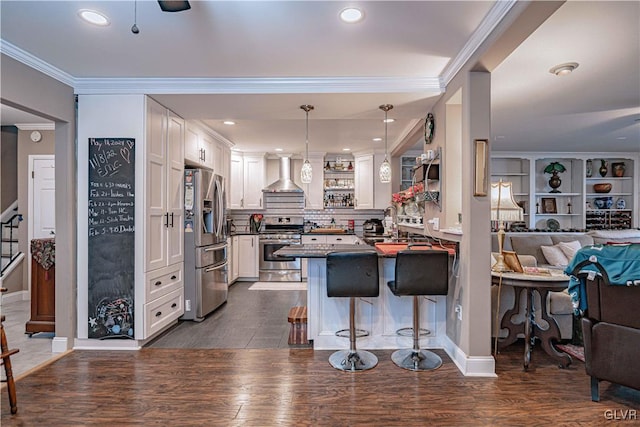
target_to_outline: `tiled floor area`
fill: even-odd
[[[58,355],[58,353],[52,353],[51,349],[52,343],[53,333],[38,333],[30,337],[25,333],[25,325],[30,316],[30,301],[17,301],[19,302],[2,303],[2,312],[5,316],[4,326],[9,348],[12,349],[16,348],[20,350],[17,354],[11,356],[12,370],[14,377],[18,377],[20,375]],[[4,369],[1,369],[2,380],[5,376]]]
[[[294,306],[306,306],[306,291],[282,290],[248,290],[253,282],[237,282],[230,287],[227,303],[218,308],[202,322],[183,321],[152,342],[149,347],[158,348],[289,348],[288,339],[290,326],[287,320],[289,309]]]

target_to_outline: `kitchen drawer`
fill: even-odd
[[[168,294],[178,289],[183,290],[183,263],[178,263],[149,272],[145,276],[145,301],[150,302],[160,297]]]
[[[327,236],[325,235],[303,235],[302,238],[302,244],[326,244],[327,240]]]
[[[184,294],[183,289],[178,289],[172,292],[144,305],[144,316],[145,322],[144,329],[146,339],[159,332],[165,327],[184,314]]]
[[[327,235],[323,237],[327,238],[326,239],[326,243],[329,244],[356,244],[357,240],[357,237],[352,235]]]

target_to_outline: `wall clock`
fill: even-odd
[[[33,142],[40,142],[42,138],[42,134],[38,131],[33,131],[32,133],[31,131],[30,137]]]
[[[424,130],[424,135],[425,143],[429,145],[432,141],[434,135],[435,127],[434,117],[432,113],[428,113],[426,119],[425,117]]]

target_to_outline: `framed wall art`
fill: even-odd
[[[488,140],[484,139],[476,139],[474,142],[475,166],[474,185],[474,196],[487,196],[488,192]]]
[[[541,202],[542,212],[544,214],[557,214],[557,211],[556,198],[541,198]]]

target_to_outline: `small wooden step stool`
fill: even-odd
[[[291,308],[288,315],[288,322],[291,323],[291,327],[288,340],[289,345],[308,345],[307,330],[307,306],[297,306]]]

